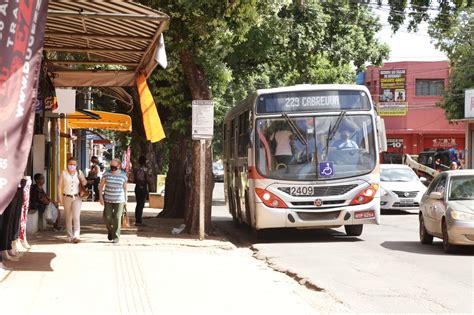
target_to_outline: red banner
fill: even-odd
[[[23,175],[27,162],[32,142],[35,107],[39,74],[41,65],[42,51],[48,4],[48,0],[8,1],[0,3],[0,214],[4,211],[12,199]]]

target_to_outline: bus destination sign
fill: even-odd
[[[352,110],[370,110],[370,102],[366,93],[362,91],[350,90],[340,91],[316,90],[314,91],[301,91],[266,94],[259,96],[258,101],[258,113],[300,112],[327,111]]]

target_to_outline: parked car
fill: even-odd
[[[427,188],[423,183],[426,179],[424,178],[419,178],[411,168],[405,165],[393,164],[381,164],[381,210],[418,210],[420,201]]]
[[[213,171],[214,181],[217,182],[223,182],[224,180],[224,169],[222,163],[216,162],[214,162],[213,165]]]
[[[443,239],[443,248],[445,252],[451,252],[455,245],[474,245],[474,170],[454,170],[440,173],[433,181],[428,188],[421,201],[419,217],[419,230],[420,242],[423,244],[432,244],[434,236]]]

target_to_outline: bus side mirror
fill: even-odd
[[[379,148],[379,152],[383,152],[387,151],[387,143],[385,126],[384,121],[380,116],[376,116],[376,121],[377,133]]]

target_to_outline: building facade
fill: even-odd
[[[463,122],[450,123],[445,116],[444,110],[436,105],[442,98],[442,94],[448,83],[449,69],[449,61],[423,62],[407,62],[389,62],[380,67],[369,66],[365,74],[364,83],[370,91],[380,114],[384,119],[387,133],[388,151],[393,152],[412,154],[417,154],[423,151],[433,149],[447,149],[455,145],[462,153],[465,145],[465,127]]]

